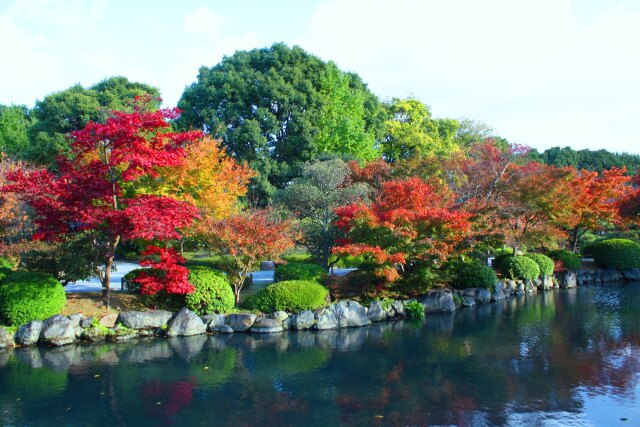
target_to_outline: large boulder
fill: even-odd
[[[312,311],[307,310],[303,310],[289,319],[291,319],[289,324],[291,329],[299,330],[310,329],[315,324],[316,320]]]
[[[328,309],[318,316],[315,326],[316,329],[321,330],[326,330],[338,328],[338,321],[334,311]]]
[[[374,301],[370,306],[367,315],[368,319],[372,322],[376,322],[386,320],[388,316],[388,312],[387,312],[379,301]]]
[[[39,341],[44,344],[55,346],[67,345],[72,343],[76,340],[75,328],[72,323],[72,322],[68,317],[60,315],[55,315],[45,320],[40,334]]]
[[[500,300],[505,298],[507,294],[510,294],[510,292],[507,288],[507,284],[503,281],[498,281],[495,286],[494,292],[491,293],[491,301],[495,301]]]
[[[24,325],[20,326],[16,334],[16,341],[19,345],[26,346],[34,345],[38,342],[43,326],[43,322],[39,320],[34,320]]]
[[[115,327],[116,322],[118,318],[118,314],[114,313],[112,313],[104,316],[100,318],[99,323],[99,325],[107,328],[111,328]]]
[[[206,326],[199,316],[195,313],[186,308],[183,308],[170,319],[166,330],[166,334],[168,337],[183,336],[191,336],[206,333]]]
[[[229,326],[236,332],[243,332],[248,330],[252,326],[255,321],[257,316],[251,313],[238,313],[229,315],[227,321]]]
[[[12,334],[4,328],[0,326],[0,349],[7,348],[13,348],[14,346],[14,339],[13,334]]]
[[[477,303],[482,304],[490,303],[492,294],[489,290],[482,288],[477,288],[475,294],[475,299]]]
[[[143,312],[139,311],[133,311],[121,312],[118,317],[116,323],[125,326],[126,328],[139,330],[144,329],[163,328],[169,321],[173,315],[171,312],[162,310],[155,310],[153,311],[147,311]]]
[[[604,283],[617,282],[622,280],[624,276],[617,271],[612,269],[607,269],[609,270],[602,270],[600,276],[600,280]]]
[[[622,273],[624,280],[629,281],[640,281],[640,269],[630,269],[632,270],[627,270]]]
[[[461,301],[461,306],[464,307],[474,307],[476,303],[475,302],[475,298],[471,296],[463,295],[462,294]]]
[[[536,293],[537,291],[537,284],[530,280],[527,280],[525,284],[525,289],[526,293]]]
[[[289,318],[289,314],[287,312],[283,311],[277,311],[273,313],[271,313],[269,317],[272,319],[274,319],[281,323],[285,321],[285,320]]]
[[[227,316],[223,314],[212,314],[208,323],[207,324],[207,331],[210,332],[214,332],[216,327],[229,326],[227,325],[226,324],[227,320]],[[233,330],[230,331],[233,332]]]
[[[546,291],[553,289],[553,277],[551,276],[544,276],[541,284],[538,288],[539,290]]]
[[[260,317],[253,324],[250,329],[250,332],[255,333],[273,333],[282,332],[283,330],[282,324],[278,320],[270,318]]]
[[[425,313],[443,313],[454,312],[456,308],[451,291],[447,289],[442,290],[434,290],[430,291],[419,300],[425,308]]]
[[[574,272],[567,272],[560,276],[559,285],[561,288],[568,289],[577,287],[577,280],[576,273]]]
[[[396,316],[406,317],[405,307],[402,301],[396,300],[392,302],[392,308],[395,313]]]
[[[340,301],[337,303],[332,305],[327,311],[333,311],[338,323],[338,327],[344,328],[345,327],[358,327],[370,325],[372,323],[367,316],[367,311],[362,305],[355,301],[349,300],[347,301]]]
[[[103,327],[89,327],[85,329],[84,328],[81,337],[84,340],[92,342],[100,342],[106,340],[107,336],[108,329]]]

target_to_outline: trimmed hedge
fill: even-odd
[[[513,256],[504,262],[501,269],[504,275],[513,278],[511,279],[528,280],[533,280],[539,277],[540,273],[540,269],[537,263],[532,259],[525,256]]]
[[[186,295],[185,298],[186,307],[200,315],[207,314],[214,312],[223,313],[228,311],[235,306],[235,300],[233,291],[226,275],[219,271],[204,267],[190,267],[188,280],[195,288],[195,292]]]
[[[327,273],[320,265],[314,264],[294,262],[289,262],[286,264],[280,264],[276,266],[274,274],[274,282],[297,280],[314,281],[321,283],[326,279]]]
[[[497,282],[497,277],[495,271],[491,268],[476,261],[477,262],[462,263],[459,265],[455,272],[454,286],[459,289],[474,288],[483,288],[490,289],[494,287]]]
[[[557,261],[561,261],[567,271],[577,271],[581,266],[581,259],[580,255],[579,255],[567,250],[556,250],[549,253],[549,255],[553,260]]]
[[[307,281],[297,280],[295,281],[286,281],[275,283],[256,294],[251,296],[245,300],[243,305],[248,309],[257,310],[264,312],[272,312],[280,310],[291,312],[298,312],[302,310],[313,310],[324,305],[329,292],[325,287],[314,281]]]
[[[554,272],[554,261],[549,257],[543,254],[537,253],[530,253],[526,255],[526,256],[536,262],[540,269],[540,276],[552,276]]]
[[[0,283],[0,316],[7,324],[18,326],[33,320],[43,320],[60,312],[66,304],[66,296],[62,284],[50,275],[44,273],[19,271],[9,273]]]
[[[640,245],[628,239],[609,239],[598,243],[593,249],[594,260],[599,267],[608,268],[612,268],[620,271],[624,271],[636,268],[640,268]]]

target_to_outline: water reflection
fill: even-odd
[[[0,421],[4,424],[153,425],[192,424],[241,425],[255,423],[275,425],[423,425],[432,424],[479,425],[532,424],[581,422],[611,425],[625,418],[640,425],[639,375],[640,369],[640,284],[620,286],[586,288],[515,298],[448,315],[429,315],[425,322],[405,321],[378,323],[366,328],[321,332],[294,332],[272,335],[199,336],[169,339],[147,339],[129,343],[82,345],[51,349],[26,348],[0,352]]]

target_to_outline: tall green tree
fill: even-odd
[[[29,110],[26,106],[12,105],[0,105],[0,151],[14,158],[22,158],[29,144],[27,131],[32,123]]]
[[[339,153],[359,155],[354,147],[369,144],[368,133],[381,134],[383,119],[380,103],[356,74],[345,74],[337,70],[333,64],[329,64],[297,47],[290,48],[283,44],[275,44],[269,48],[237,52],[211,68],[202,67],[195,83],[186,88],[178,104],[183,113],[177,124],[182,129],[197,128],[221,139],[228,152],[240,160],[248,162],[250,167],[260,174],[253,180],[250,191],[253,198],[265,203],[272,198],[277,188],[283,188],[298,172],[300,165],[329,150],[334,150]],[[342,113],[356,116],[340,123],[336,118],[336,112],[343,106],[349,107]],[[350,138],[355,136],[356,142],[335,137],[340,134]]]
[[[299,219],[304,236],[304,243],[315,258],[321,262],[322,266],[327,270],[330,266],[330,257],[338,233],[335,223],[337,216],[334,209],[348,204],[366,200],[370,190],[369,186],[363,183],[351,183],[350,178],[350,167],[339,158],[322,161],[318,160],[305,164],[302,168],[301,177],[297,178],[283,190],[279,191],[276,198],[276,202],[283,205]]]
[[[433,119],[429,107],[413,98],[405,99],[394,98],[390,103],[386,104],[389,118],[386,122],[386,135],[383,145],[383,153],[386,159],[391,162],[403,159],[421,158],[432,156],[447,156],[460,149],[455,137],[460,124],[454,119]]]
[[[81,129],[90,121],[99,122],[104,121],[111,110],[131,111],[133,99],[139,96],[149,96],[155,100],[149,104],[150,108],[157,109],[160,103],[158,89],[142,83],[130,82],[126,77],[111,77],[87,89],[78,84],[60,92],[54,93],[37,102],[32,112],[35,122],[29,129],[28,133],[30,141],[26,155],[27,159],[46,166],[53,166],[57,155],[67,155],[70,151],[70,142],[67,136],[70,132]]]

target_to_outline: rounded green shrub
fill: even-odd
[[[640,245],[628,239],[609,239],[598,243],[593,249],[594,260],[599,267],[608,268],[612,268],[620,271],[624,271],[636,268],[640,268]]]
[[[191,267],[189,270],[189,276],[188,280],[195,288],[194,292],[185,296],[186,307],[195,312],[201,315],[214,312],[223,313],[228,311],[234,307],[235,300],[233,291],[226,275],[219,271],[204,267]]]
[[[277,265],[274,274],[274,282],[297,280],[314,281],[321,283],[326,279],[327,273],[320,265],[305,263],[293,262],[289,262],[286,264]]]
[[[540,269],[537,263],[532,259],[525,256],[514,256],[505,261],[501,267],[503,274],[514,279],[525,280],[535,280],[540,274]]]
[[[8,269],[10,270],[14,268],[15,267],[13,263],[7,259],[5,258],[0,257],[0,268],[3,269]]]
[[[556,250],[549,253],[549,255],[553,260],[557,261],[561,261],[565,269],[569,271],[577,271],[581,266],[581,259],[580,255],[579,255],[567,250]]]
[[[134,280],[143,272],[150,274],[164,274],[164,272],[155,269],[145,268],[138,268],[131,271],[124,275],[122,279],[122,285],[123,289],[129,292],[134,293],[140,293],[140,285]]]
[[[489,289],[494,287],[497,281],[497,277],[495,271],[491,268],[476,261],[476,262],[461,263],[456,269],[454,283],[455,287],[463,289],[468,288],[484,288]]]
[[[329,292],[325,287],[314,281],[309,281],[297,280],[295,281],[285,281],[272,284],[260,292],[246,299],[243,305],[248,309],[257,310],[264,312],[272,312],[280,310],[291,312],[298,312],[302,310],[312,310],[320,307],[325,304]]]
[[[20,271],[15,271],[7,275],[0,283],[0,315],[8,324],[18,326],[33,320],[43,320],[60,312],[66,304],[66,296],[62,284],[50,275],[43,273]]]
[[[540,274],[543,276],[549,276],[553,275],[554,271],[554,261],[549,257],[543,254],[537,253],[530,253],[526,255],[526,256],[534,261],[539,266],[540,270]]]

